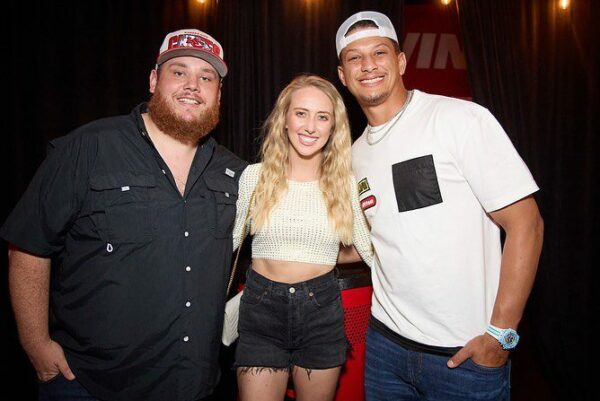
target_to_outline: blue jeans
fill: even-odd
[[[493,400],[510,401],[510,362],[499,368],[490,368],[477,365],[469,359],[456,368],[451,369],[446,366],[449,357],[407,350],[371,328],[367,331],[365,370],[365,385],[366,401],[426,400],[431,401],[466,401]]]
[[[39,401],[99,401],[98,399],[89,394],[89,392],[76,380],[70,381],[64,378],[61,373],[57,375],[57,376],[45,382],[40,382],[38,386]]]

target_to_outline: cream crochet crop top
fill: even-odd
[[[336,265],[339,250],[340,240],[329,223],[325,201],[320,190],[318,181],[300,182],[288,180],[288,190],[281,197],[272,211],[267,225],[254,235],[252,245],[252,258],[299,262],[330,265]],[[233,232],[234,251],[239,246],[241,239],[250,199],[258,180],[261,163],[248,166],[240,176],[235,226]],[[368,227],[359,204],[355,180],[352,176],[352,184],[353,236],[353,244],[367,265],[372,266],[373,254]]]

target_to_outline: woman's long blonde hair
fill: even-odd
[[[281,92],[271,113],[263,126],[263,141],[261,149],[262,168],[255,190],[254,205],[260,205],[252,208],[252,235],[268,223],[268,219],[279,198],[287,189],[286,173],[289,165],[289,139],[285,129],[286,119],[293,93],[297,90],[311,86],[318,89],[328,96],[333,105],[334,117],[330,138],[322,150],[323,155],[319,173],[319,185],[326,202],[329,221],[343,244],[349,246],[352,242],[352,233],[353,219],[350,190],[356,190],[350,187],[351,163],[351,134],[346,109],[341,96],[335,87],[328,81],[315,75],[300,75],[290,82]]]

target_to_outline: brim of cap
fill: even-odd
[[[226,77],[228,70],[227,66],[223,60],[211,53],[197,49],[185,48],[176,48],[168,51],[160,55],[157,60],[157,65],[160,65],[169,60],[173,58],[187,56],[199,58],[207,62],[213,66],[217,72],[221,77]]]

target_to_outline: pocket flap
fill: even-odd
[[[235,198],[237,198],[238,192],[238,187],[237,183],[232,178],[225,176],[217,176],[205,175],[204,179],[207,186],[210,190],[217,192],[225,193],[231,195],[235,195]]]
[[[119,173],[105,174],[91,177],[90,182],[91,188],[95,190],[104,190],[127,187],[156,187],[156,180],[154,176],[146,174],[137,174],[129,172],[121,172]]]

